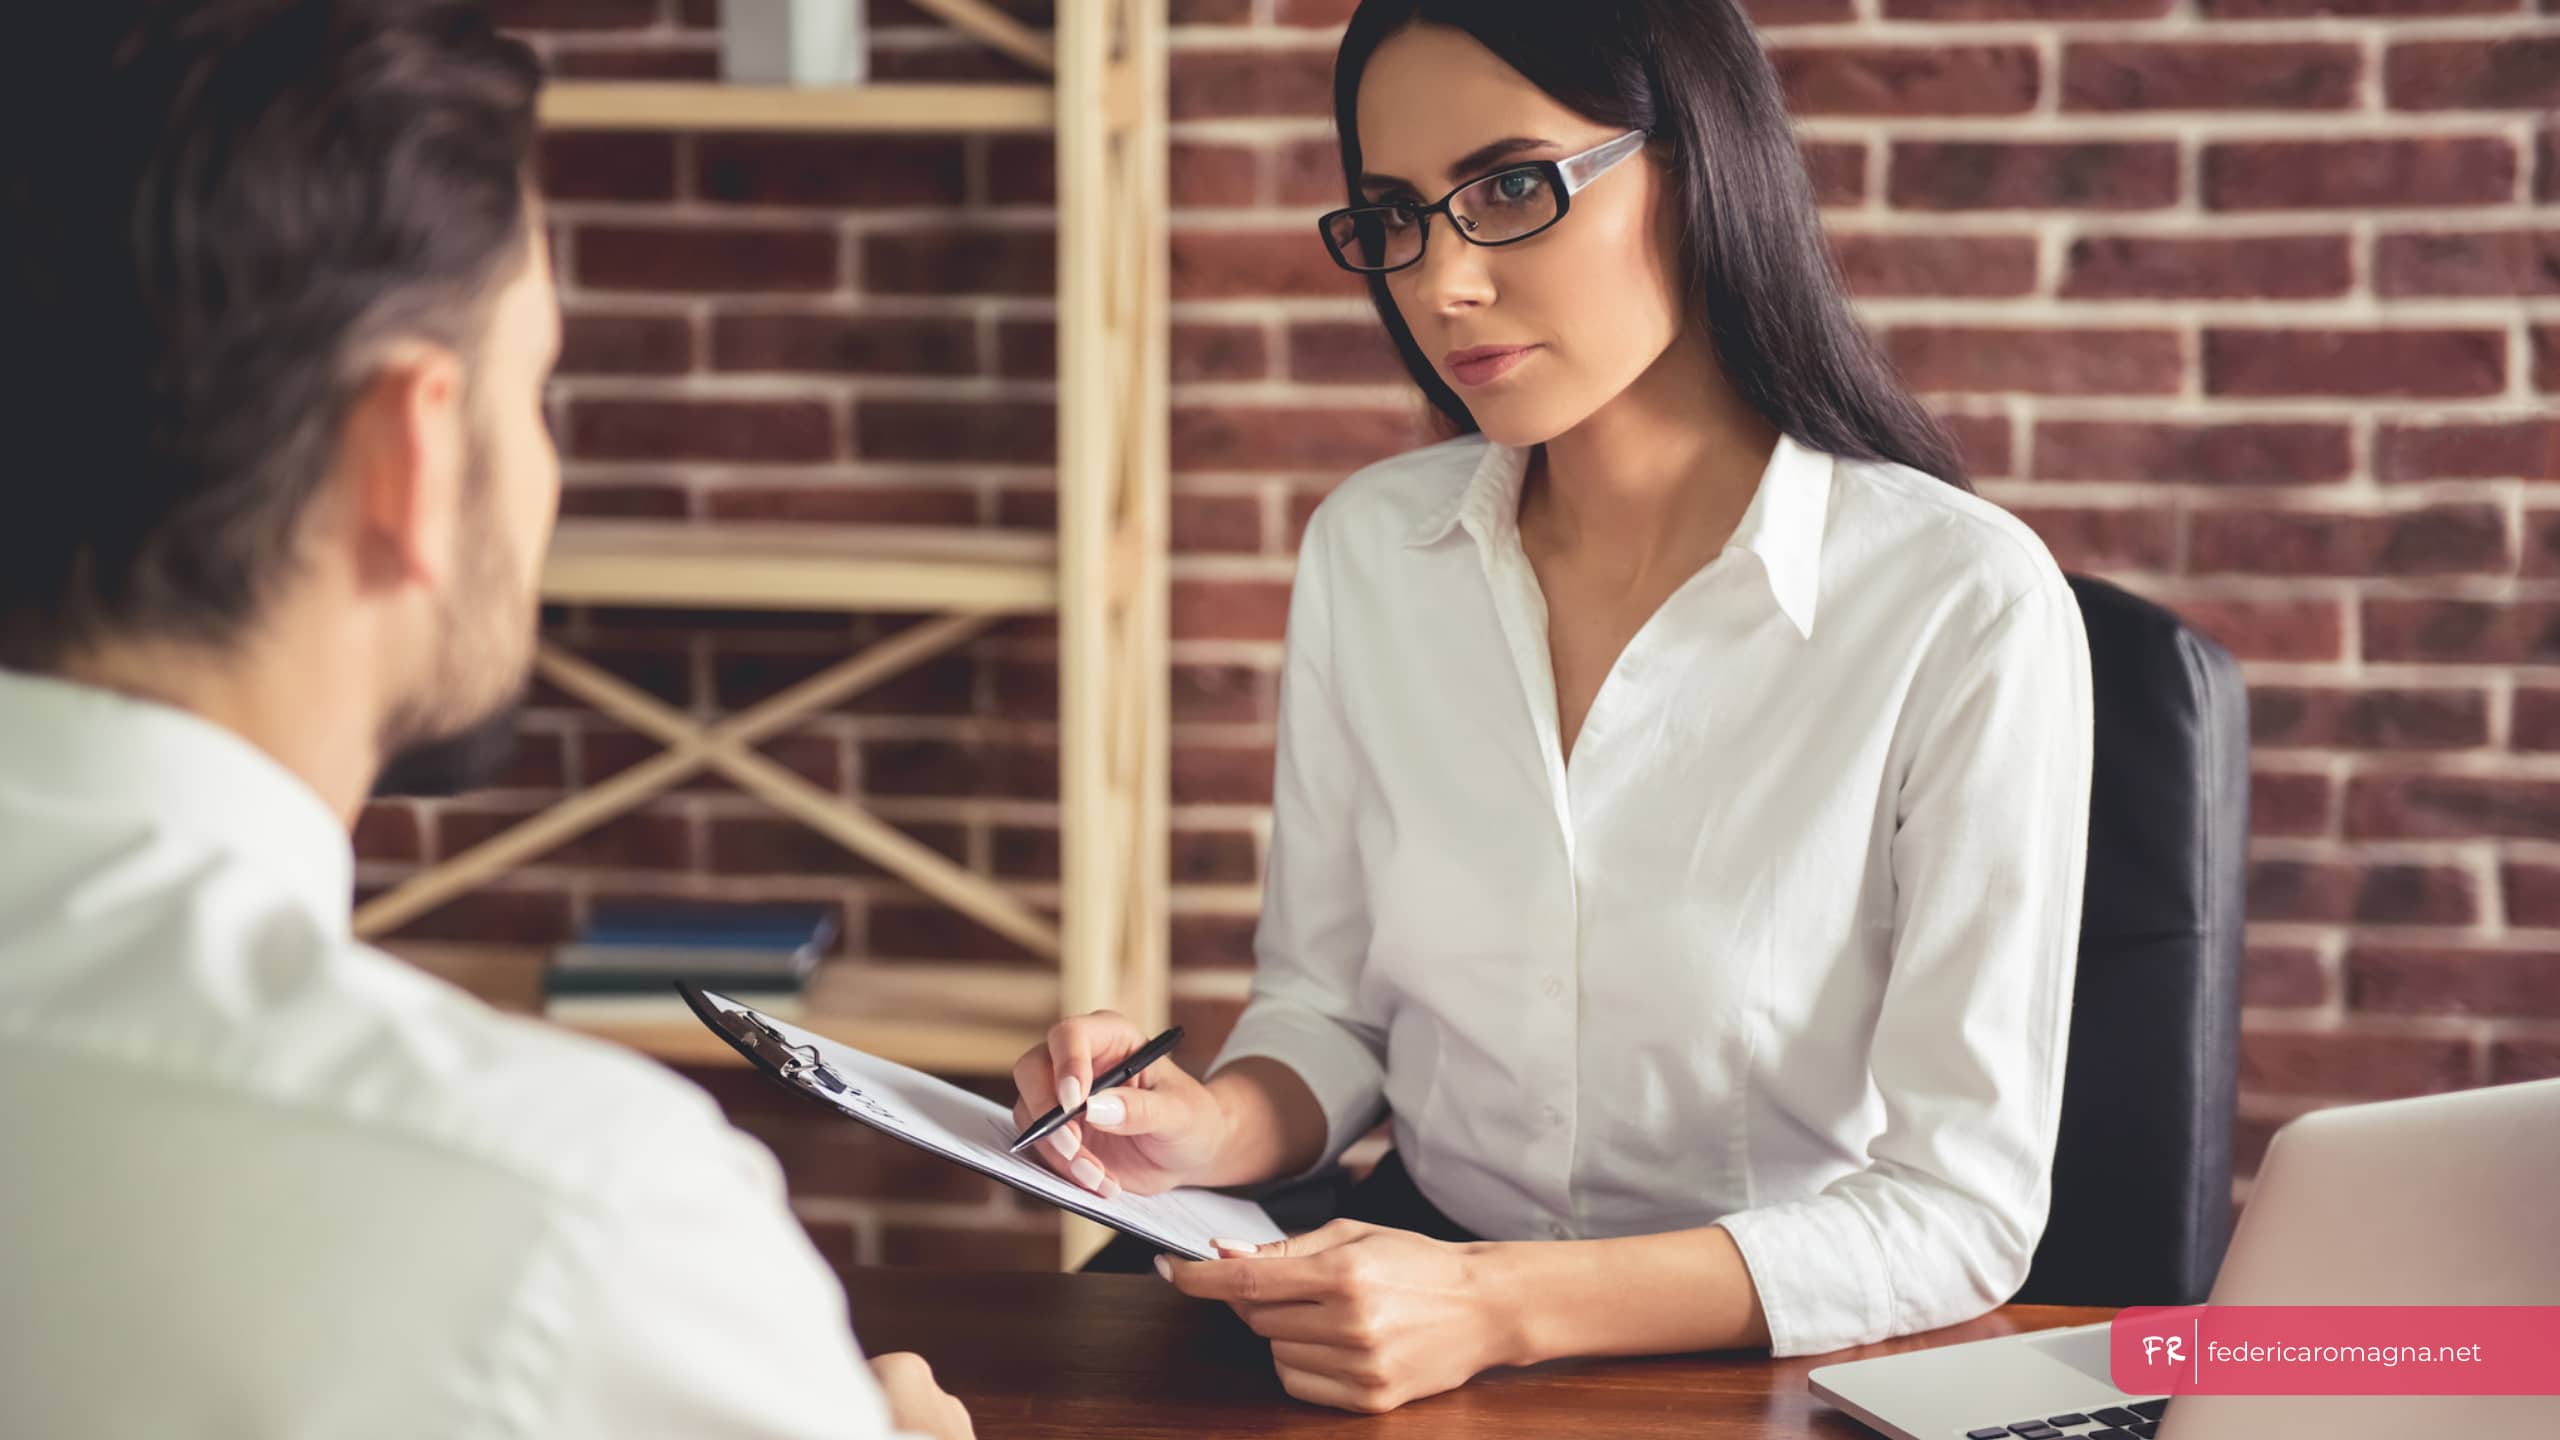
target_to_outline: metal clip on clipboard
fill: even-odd
[[[714,1007],[717,1027],[752,1057],[769,1066],[783,1080],[817,1088],[840,1095],[847,1091],[846,1082],[821,1060],[813,1047],[792,1044],[752,1014]]]

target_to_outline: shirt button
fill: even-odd
[[[1553,1000],[1560,999],[1566,990],[1562,977],[1551,975],[1542,982],[1542,992],[1547,999]]]

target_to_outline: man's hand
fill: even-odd
[[[1270,1340],[1276,1369],[1288,1394],[1309,1402],[1365,1413],[1389,1411],[1413,1400],[1459,1387],[1484,1369],[1505,1362],[1505,1339],[1480,1284],[1482,1247],[1443,1243],[1413,1233],[1339,1219],[1314,1232],[1214,1261],[1160,1260],[1159,1269],[1185,1294],[1228,1302],[1253,1330]]]
[[[899,1352],[872,1358],[869,1364],[887,1398],[893,1424],[900,1430],[932,1437],[936,1440],[974,1440],[973,1423],[962,1404],[939,1387],[926,1361],[912,1352]]]

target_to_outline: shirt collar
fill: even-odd
[[[242,736],[184,710],[54,678],[0,670],[0,732],[10,739],[0,750],[0,806],[129,819],[142,828],[179,832],[254,863],[318,916],[346,927],[352,902],[353,845],[343,821],[304,780]]]
[[[1811,639],[1820,591],[1820,553],[1833,477],[1834,457],[1781,434],[1776,442],[1751,502],[1728,544],[1758,557],[1773,600],[1802,637]],[[1416,546],[1435,544],[1463,526],[1483,544],[1516,535],[1519,499],[1532,452],[1527,448],[1488,443],[1466,484],[1411,532],[1407,543]]]

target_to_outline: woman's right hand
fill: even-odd
[[[1107,1199],[1122,1189],[1149,1195],[1196,1182],[1212,1167],[1228,1138],[1229,1120],[1212,1091],[1168,1057],[1149,1066],[1125,1085],[1092,1097],[1084,1114],[1031,1147],[1044,1165]],[[1085,1098],[1093,1078],[1144,1046],[1151,1037],[1117,1012],[1100,1011],[1063,1020],[1051,1029],[1044,1044],[1025,1052],[1013,1069],[1018,1095],[1012,1114],[1018,1131],[1057,1106]]]

